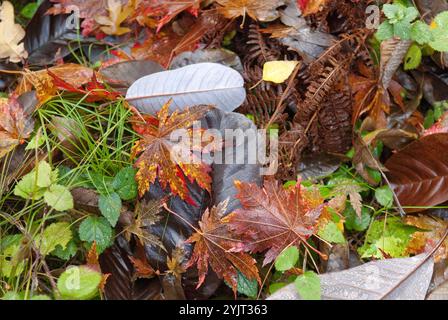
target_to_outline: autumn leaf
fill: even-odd
[[[202,285],[208,272],[209,265],[218,276],[219,278],[223,278],[232,288],[236,295],[237,285],[238,271],[242,273],[247,279],[251,280],[256,279],[260,284],[261,282],[256,265],[256,260],[246,253],[240,252],[233,252],[234,248],[239,246],[239,242],[233,239],[228,226],[222,218],[226,211],[228,200],[227,200],[205,211],[199,224],[199,229],[187,241],[187,243],[195,243],[193,253],[186,267],[188,268],[196,264],[198,271],[199,279],[197,289]]]
[[[4,157],[9,152],[29,137],[33,129],[34,124],[31,118],[26,115],[17,100],[16,96],[11,96],[9,99],[5,98],[0,98],[0,158]]]
[[[181,278],[182,274],[186,272],[185,263],[185,247],[182,245],[178,245],[173,251],[171,255],[171,257],[167,256],[167,266],[168,268],[167,273],[174,275],[177,278]]]
[[[24,70],[24,74],[17,87],[15,93],[19,96],[24,93],[34,89],[41,105],[52,98],[57,94],[58,88],[54,82],[53,78],[48,71],[50,72],[72,86],[77,88],[88,83],[93,76],[93,70],[82,65],[70,63],[54,66],[44,70],[34,71]]]
[[[134,9],[134,1],[130,1],[127,5],[123,6],[120,0],[107,0],[107,7],[109,15],[107,16],[99,16],[94,18],[96,22],[101,25],[100,30],[109,35],[115,35],[119,36],[131,31],[131,29],[127,27],[122,27],[121,24],[133,13]]]
[[[188,153],[188,159],[181,159],[184,157],[179,156],[174,148],[174,144],[169,139],[172,132],[176,130],[185,129],[185,133],[190,139],[193,131],[194,130],[190,129],[194,121],[200,120],[207,111],[211,110],[212,106],[197,106],[181,111],[176,111],[169,116],[169,107],[171,100],[162,107],[157,116],[157,118],[147,117],[146,124],[141,121],[140,117],[133,117],[133,129],[142,133],[142,139],[136,142],[133,148],[132,153],[133,157],[139,157],[134,166],[138,169],[136,177],[139,187],[139,193],[141,197],[148,191],[151,184],[155,183],[157,178],[165,190],[169,186],[172,193],[192,204],[194,203],[189,195],[186,178],[192,183],[195,182],[202,188],[210,192],[211,188],[211,179],[209,175],[210,167],[206,164],[202,162],[194,156],[191,149],[182,148],[182,153]],[[154,126],[156,120],[158,124]]]
[[[160,272],[156,272],[149,263],[147,258],[146,255],[145,248],[143,244],[137,244],[136,247],[134,256],[129,256],[129,258],[134,267],[135,271],[133,277],[134,281],[141,278],[151,278]]]
[[[256,0],[217,0],[217,3],[223,6],[219,10],[226,18],[231,19],[241,16],[245,17],[247,13],[252,19],[260,21],[265,22],[273,21],[279,17],[279,12],[275,9],[285,4],[285,0],[266,0],[262,1]]]
[[[299,5],[301,9],[303,16],[305,16],[318,13],[321,9],[321,8],[325,6],[327,2],[327,0],[298,0]]]
[[[448,222],[436,217],[425,215],[420,215],[416,216],[407,216],[404,221],[409,225],[411,225],[423,230],[413,233],[407,248],[407,251],[412,254],[419,254],[423,252],[430,252],[439,243],[448,227]],[[444,243],[439,248],[434,255],[435,262],[438,262],[448,257],[448,239],[445,239]]]
[[[25,36],[25,32],[20,25],[15,23],[14,18],[14,8],[12,4],[8,1],[4,1],[0,8],[0,59],[8,58],[10,62],[17,63],[28,56],[23,43],[19,44]]]
[[[238,192],[237,197],[243,206],[227,217],[230,227],[242,240],[242,250],[254,253],[265,252],[264,265],[274,261],[281,252],[288,247],[293,245],[298,247],[303,244],[308,247],[307,240],[317,232],[318,219],[324,208],[323,201],[316,192],[303,190],[299,183],[286,189],[275,180],[267,179],[262,189],[255,184],[237,181],[234,183]]]
[[[120,222],[123,226],[123,230],[124,236],[129,243],[132,235],[136,236],[138,240],[142,245],[146,244],[147,245],[157,246],[165,250],[163,244],[158,237],[151,233],[148,228],[161,220],[161,216],[159,215],[163,202],[159,200],[152,200],[146,201],[145,200],[137,202],[133,218],[129,217],[125,214],[120,215]]]

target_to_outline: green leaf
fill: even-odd
[[[16,185],[14,189],[14,195],[18,196],[25,199],[38,200],[42,198],[46,189],[39,188],[36,183],[36,176],[35,172],[30,172],[23,177]]]
[[[434,41],[430,42],[430,46],[435,50],[442,52],[448,51],[448,11],[444,11],[436,16],[432,25],[432,34]]]
[[[329,242],[334,243],[341,243],[341,244],[346,242],[344,235],[335,222],[331,221],[330,221],[322,228],[319,230],[318,235],[323,239]]]
[[[394,34],[394,30],[393,25],[388,22],[389,21],[384,21],[379,27],[375,35],[378,40],[381,41],[387,40],[393,38]]]
[[[294,282],[297,290],[301,297],[305,300],[321,300],[321,289],[320,280],[319,276],[315,273],[311,271],[307,271],[302,275],[298,276]]]
[[[25,149],[26,150],[35,150],[42,146],[43,145],[45,141],[45,137],[42,134],[42,129],[40,128],[30,141],[28,143]]]
[[[52,300],[48,295],[44,295],[40,294],[42,295],[34,295],[29,299],[32,300]]]
[[[404,224],[399,217],[389,217],[385,220],[375,220],[371,225],[366,237],[364,245],[357,249],[362,258],[375,258],[380,259],[384,258],[383,252],[394,258],[410,256],[406,249],[413,233],[421,230],[416,227]]]
[[[239,271],[238,270],[237,288],[238,292],[247,296],[251,298],[257,298],[258,292],[258,283],[256,279],[249,280]]]
[[[411,39],[417,42],[418,44],[423,45],[428,43],[433,40],[433,39],[430,27],[425,23],[421,21],[417,21],[412,25],[411,30]]]
[[[286,286],[289,283],[282,282],[278,282],[280,283],[274,283],[270,284],[269,288],[269,292],[271,295],[280,289]]]
[[[132,200],[136,198],[138,194],[138,188],[137,183],[135,179],[136,170],[132,167],[126,167],[118,172],[113,181],[112,186],[122,200],[127,201]]]
[[[22,247],[21,245],[23,236],[18,234],[14,235],[3,236],[0,240],[0,275],[5,276],[3,277],[11,278],[22,273],[26,264],[23,260],[19,260],[20,252]]]
[[[102,217],[90,216],[81,223],[79,227],[79,236],[82,241],[86,241],[90,243],[96,242],[99,252],[101,252],[110,245],[112,238],[112,229],[109,223],[106,218]]]
[[[410,70],[415,69],[421,64],[422,58],[422,52],[419,46],[415,44],[413,44],[409,49],[405,57],[404,62],[404,69],[406,70]]]
[[[389,186],[385,185],[385,186],[380,187],[375,190],[375,198],[377,202],[381,205],[386,208],[390,208],[393,204],[393,193]]]
[[[44,199],[47,204],[53,208],[58,211],[64,211],[69,210],[74,208],[74,202],[73,197],[67,187],[60,185],[55,184],[50,187],[44,194]]]
[[[1,298],[1,300],[24,300],[24,292],[7,291]]]
[[[365,231],[369,226],[371,221],[371,217],[369,213],[369,209],[365,207],[362,207],[361,213],[361,217],[358,216],[355,211],[350,204],[344,211],[343,213],[345,217],[345,228],[350,231],[359,231],[357,232]]]
[[[106,194],[114,192],[114,187],[113,189],[112,184],[114,179],[110,177],[97,173],[88,173],[89,177],[91,181],[93,187],[101,194]]]
[[[37,2],[31,2],[24,6],[20,12],[20,14],[24,17],[28,19],[31,19],[34,15],[37,10],[39,3]]]
[[[405,10],[405,15],[403,19],[405,21],[409,23],[413,22],[419,15],[419,13],[417,9],[415,7],[411,6],[412,7],[407,7]]]
[[[99,208],[102,214],[109,222],[114,228],[119,218],[121,210],[122,204],[120,197],[117,193],[113,192],[113,193],[107,195],[101,194],[99,197]]]
[[[63,260],[68,260],[75,256],[77,252],[78,248],[77,244],[72,240],[70,240],[67,244],[65,248],[64,249],[61,245],[57,245],[55,249],[51,252],[51,254]]]
[[[281,271],[286,271],[292,269],[296,264],[298,260],[299,256],[299,252],[297,247],[295,246],[290,246],[281,252],[278,256],[275,261],[275,266],[276,270]]]
[[[405,21],[401,21],[395,24],[394,25],[394,36],[398,37],[403,40],[407,40],[411,39],[411,25],[409,22]]]
[[[405,7],[401,5],[393,4],[385,4],[382,9],[385,15],[390,21],[391,23],[395,23],[400,20],[404,18],[405,12]]]
[[[52,170],[50,165],[45,161],[41,161],[38,166],[37,169],[37,178],[36,182],[38,187],[44,188],[49,187],[52,183]],[[36,174],[35,170],[34,173]]]
[[[86,266],[73,266],[68,268],[62,273],[57,282],[57,287],[63,299],[80,300],[88,300],[97,296],[99,292],[99,286],[102,279],[102,274]]]
[[[46,255],[52,252],[58,245],[65,249],[68,243],[72,238],[72,232],[70,228],[70,224],[66,222],[58,222],[52,224],[45,228],[42,234],[37,234],[36,239],[36,243],[38,248],[42,255]]]

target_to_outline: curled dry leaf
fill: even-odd
[[[0,159],[4,156],[18,145],[23,143],[25,139],[29,137],[33,129],[34,122],[24,112],[24,111],[19,104],[16,97],[12,95],[9,99],[5,98],[0,98]]]
[[[27,58],[28,54],[25,49],[23,43],[20,43],[25,36],[25,32],[22,27],[14,22],[14,8],[12,4],[8,1],[4,1],[0,8],[0,59],[8,58],[10,62],[16,63],[21,61],[22,59]]]
[[[242,208],[229,215],[225,220],[229,222],[229,226],[242,240],[240,250],[248,251],[253,253],[260,252],[265,252],[263,266],[271,262],[286,248],[293,245],[298,247],[303,244],[313,250],[307,243],[307,239],[317,232],[318,219],[322,212],[324,207],[322,199],[316,190],[309,191],[302,188],[299,183],[286,189],[276,181],[270,179],[265,182],[263,189],[254,184],[236,181],[235,185],[238,191],[237,198],[241,201]]]
[[[131,31],[131,29],[127,27],[122,27],[121,24],[133,13],[134,9],[134,1],[130,1],[127,5],[122,5],[120,0],[107,0],[107,4],[108,16],[98,16],[94,18],[96,22],[101,25],[100,30],[109,35],[115,35],[119,36]]]
[[[193,254],[187,264],[187,268],[195,264],[197,265],[199,278],[198,287],[200,287],[204,281],[208,271],[208,264],[219,277],[223,278],[232,288],[236,295],[237,285],[238,271],[245,275],[247,279],[256,280],[261,283],[256,264],[256,260],[248,254],[241,252],[233,252],[233,250],[238,244],[238,240],[233,239],[227,224],[222,219],[226,211],[228,200],[227,200],[205,211],[199,223],[199,229],[186,241],[189,243],[195,243]]]
[[[191,182],[196,182],[201,188],[210,192],[211,188],[211,179],[209,175],[210,167],[206,164],[200,161],[192,152],[191,145],[189,150],[182,149],[183,154],[188,153],[188,159],[181,157],[175,152],[173,143],[169,140],[172,132],[176,130],[185,129],[184,133],[191,139],[193,122],[202,118],[206,112],[213,108],[209,106],[198,106],[187,109],[181,112],[176,111],[169,116],[169,108],[171,101],[168,101],[158,113],[157,117],[150,116],[146,116],[144,124],[138,116],[133,118],[133,127],[136,132],[142,135],[142,139],[136,142],[132,151],[133,157],[140,156],[134,165],[138,170],[136,177],[139,187],[139,193],[142,197],[149,189],[151,184],[154,184],[157,178],[165,190],[168,185],[173,194],[190,203],[195,203],[189,196],[186,180],[187,178]]]

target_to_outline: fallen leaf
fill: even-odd
[[[250,280],[256,279],[260,284],[261,282],[256,264],[256,260],[246,253],[238,252],[232,252],[232,249],[237,245],[238,241],[231,238],[230,230],[222,218],[226,211],[228,201],[224,201],[216,206],[206,210],[203,215],[199,224],[199,229],[187,241],[187,243],[195,243],[194,250],[192,255],[186,267],[188,268],[196,264],[198,269],[199,279],[197,287],[202,285],[208,272],[208,268],[209,264],[218,277],[223,278],[232,288],[236,296],[237,288],[237,276],[239,271]]]
[[[235,196],[240,200],[242,207],[226,217],[230,227],[243,240],[241,250],[252,252],[265,252],[263,266],[271,262],[286,248],[292,245],[299,247],[303,245],[308,249],[313,250],[306,241],[317,232],[318,219],[324,208],[323,200],[313,191],[303,190],[299,183],[286,189],[271,178],[265,182],[263,189],[252,183],[236,181],[235,185],[239,193]]]
[[[243,20],[247,13],[252,19],[260,21],[265,22],[273,21],[279,17],[279,13],[276,9],[281,6],[285,4],[285,0],[265,0],[261,1],[257,0],[217,0],[217,3],[222,6],[218,9],[225,17],[229,19],[233,19],[243,15]]]
[[[298,2],[302,11],[304,17],[305,16],[315,14],[319,12],[326,4],[328,0],[298,0]]]
[[[187,152],[191,159],[183,159],[176,155],[173,144],[169,139],[172,132],[181,129],[186,129],[185,133],[191,138],[192,131],[190,128],[194,122],[200,119],[207,111],[211,110],[211,106],[196,106],[185,110],[181,112],[176,111],[169,115],[169,107],[172,101],[168,101],[161,109],[158,113],[157,118],[149,116],[144,124],[139,117],[134,117],[134,130],[142,132],[142,139],[136,142],[133,148],[132,153],[133,157],[140,156],[134,165],[138,170],[136,177],[139,187],[139,193],[142,197],[149,189],[151,184],[154,184],[157,177],[165,190],[168,185],[173,194],[188,202],[192,203],[192,199],[189,197],[186,179],[187,178],[192,182],[196,182],[201,188],[210,192],[211,188],[211,179],[209,175],[210,167],[198,159],[194,160],[195,156],[191,153],[192,149],[186,150],[183,148],[182,153]]]
[[[24,139],[29,137],[33,129],[34,123],[31,118],[25,115],[24,111],[19,104],[15,96],[11,96],[9,99],[5,98],[0,98],[0,159],[20,144],[24,143]]]
[[[19,44],[25,36],[25,32],[22,27],[14,22],[14,8],[12,4],[8,1],[3,1],[0,10],[0,58],[8,58],[10,62],[17,63],[29,56],[25,49],[23,43]]]
[[[109,35],[115,35],[119,36],[131,31],[131,29],[127,27],[122,27],[121,24],[133,13],[134,9],[134,1],[130,1],[127,5],[123,6],[120,0],[107,0],[107,7],[109,15],[107,16],[99,16],[95,17],[95,21],[100,25],[100,30]]]
[[[264,64],[263,69],[263,81],[270,81],[276,83],[282,83],[286,81],[290,76],[298,64],[298,61],[269,61]]]

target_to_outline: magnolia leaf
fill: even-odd
[[[269,61],[264,64],[263,69],[263,81],[270,81],[276,83],[282,83],[286,81],[290,76],[296,67],[299,62],[297,61]]]
[[[370,262],[354,268],[339,272],[329,273],[319,275],[323,300],[378,300],[382,299],[401,300],[424,300],[432,278],[434,263],[431,257],[422,254],[411,258],[405,258],[381,260]],[[293,283],[273,293],[268,299],[273,300],[299,300],[303,299],[297,291]]]
[[[8,1],[3,1],[3,2],[0,8],[0,58],[8,58],[10,62],[17,63],[23,59],[29,57],[24,47],[24,43],[20,43],[25,36],[25,32],[22,27],[14,22],[14,8],[12,4]]]
[[[246,95],[243,78],[238,72],[228,67],[214,63],[198,63],[174,70],[155,73],[141,78],[134,82],[127,92],[126,99],[141,111],[147,113],[156,113],[170,98],[173,101],[170,107],[171,112],[178,109],[183,110],[188,107],[203,104],[213,105],[225,111],[232,111],[238,107],[244,102]]]
[[[57,287],[62,298],[73,300],[88,300],[93,298],[99,294],[99,287],[102,280],[102,276],[101,273],[85,266],[71,266],[62,273],[57,282]]]

